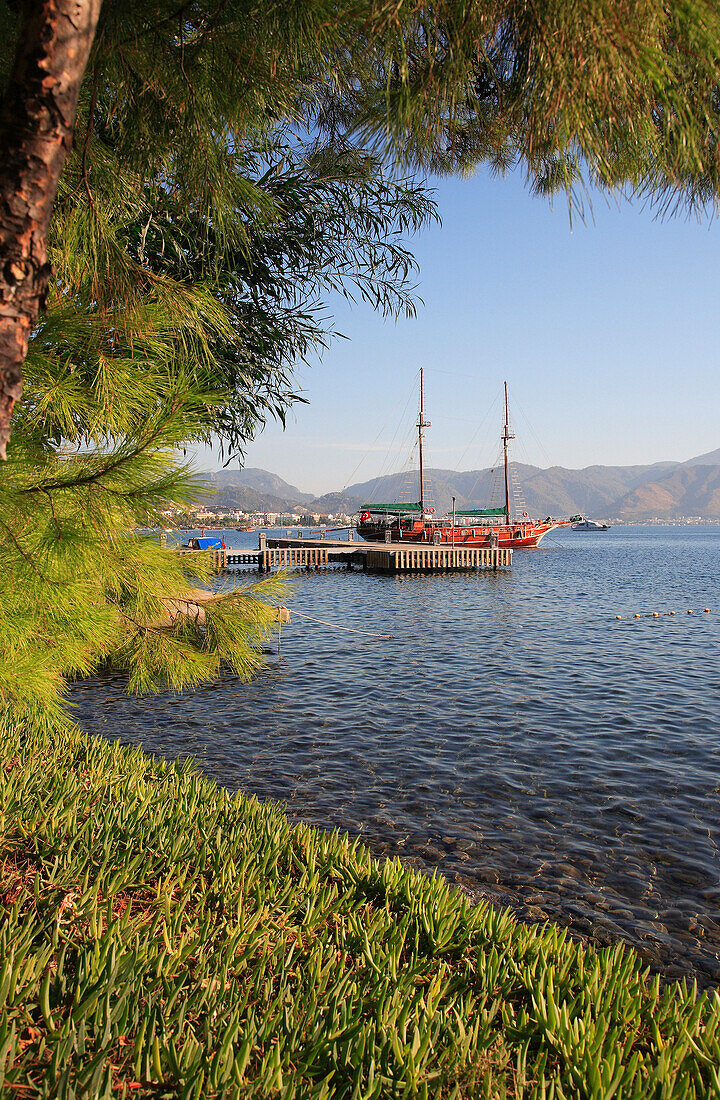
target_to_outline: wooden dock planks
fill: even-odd
[[[329,547],[305,546],[299,545],[295,547],[267,547],[259,551],[259,567],[261,571],[268,571],[272,568],[284,568],[303,567],[307,569],[318,568],[325,566],[329,563]]]
[[[461,571],[508,568],[512,566],[512,549],[495,547],[481,548],[434,546],[422,546],[402,547],[385,545],[381,548],[370,547],[366,550],[364,566],[366,570],[387,573]]]
[[[512,566],[512,549],[493,547],[459,547],[428,545],[379,544],[317,540],[289,539],[269,540],[262,534],[258,550],[244,550],[222,549],[211,551],[215,571],[221,574],[241,565],[253,565],[263,573],[276,569],[319,569],[331,564],[360,565],[365,571],[389,574],[507,569]],[[207,551],[181,551],[187,553],[207,553]]]

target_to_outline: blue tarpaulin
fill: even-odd
[[[202,550],[213,549],[219,549],[223,548],[223,541],[221,537],[211,536],[206,536],[189,539],[189,545],[194,549]]]

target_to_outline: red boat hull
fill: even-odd
[[[529,521],[508,525],[461,527],[449,525],[446,521],[392,520],[388,523],[371,519],[357,523],[356,530],[365,541],[438,545],[453,545],[459,547],[488,547],[494,543],[503,548],[527,548],[536,547],[544,536],[550,531],[570,524],[571,520],[533,522]]]

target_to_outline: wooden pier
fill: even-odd
[[[309,539],[299,537],[273,538],[260,533],[258,550],[219,549],[208,551],[180,550],[184,553],[212,553],[215,572],[225,573],[242,566],[253,566],[261,572],[269,572],[275,569],[296,569],[315,570],[333,565],[342,565],[349,569],[357,567],[367,571],[387,574],[490,570],[506,569],[512,566],[512,549],[493,547],[455,547],[446,545],[360,542],[351,540]]]
[[[428,545],[410,546],[399,544],[386,544],[380,547],[368,543],[365,555],[364,568],[368,571],[388,573],[467,571],[471,570],[509,568],[512,563],[512,549],[495,547],[479,548]]]

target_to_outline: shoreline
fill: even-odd
[[[665,980],[694,979],[702,989],[713,989],[719,985],[718,925],[705,900],[687,885],[677,902],[666,893],[650,903],[643,899],[635,911],[636,892],[624,892],[610,874],[596,875],[589,864],[580,862],[574,874],[538,876],[534,863],[526,861],[521,871],[503,861],[503,846],[489,848],[487,866],[479,848],[474,851],[472,863],[459,863],[456,848],[446,846],[437,829],[430,845],[423,843],[421,834],[406,833],[404,826],[388,829],[369,818],[366,828],[356,813],[333,813],[327,799],[323,807],[292,795],[276,775],[271,783],[263,780],[262,772],[245,776],[246,782],[241,786],[233,768],[219,768],[201,754],[195,758],[204,774],[231,790],[283,805],[290,821],[326,830],[340,829],[368,846],[375,858],[401,858],[408,867],[430,875],[437,869],[451,886],[459,887],[471,900],[487,900],[502,908],[510,908],[517,919],[531,926],[550,920],[579,942],[607,948],[619,943],[628,944],[651,969]],[[120,735],[123,744],[141,744],[170,761],[173,738],[147,736],[141,720],[133,727],[133,736]],[[94,735],[111,738],[118,735],[107,728],[96,729]],[[652,882],[653,867],[649,865],[647,879]],[[193,744],[186,747],[193,757]]]
[[[0,990],[0,1056],[4,1086],[18,1092],[49,1071],[62,1088],[98,1095],[129,1088],[138,1096],[229,1096],[474,1095],[545,1095],[553,1086],[569,1097],[610,1094],[702,1097],[713,1089],[714,1035],[720,1034],[720,996],[697,992],[696,984],[651,978],[633,950],[619,945],[600,950],[576,943],[557,927],[530,928],[490,905],[476,905],[440,877],[415,872],[397,860],[377,861],[359,840],[291,823],[278,805],[231,793],[195,770],[77,730],[52,735],[6,728],[0,766],[4,967]]]
[[[645,944],[630,939],[628,933],[614,932],[600,924],[589,930],[585,926],[593,920],[586,916],[577,917],[569,908],[577,904],[570,893],[560,895],[560,910],[554,913],[544,910],[541,904],[531,902],[523,896],[526,891],[519,887],[505,884],[499,879],[496,883],[476,885],[454,872],[446,873],[440,864],[432,866],[418,857],[401,855],[397,852],[381,851],[382,845],[377,845],[360,834],[351,832],[351,838],[360,840],[378,860],[398,859],[410,870],[429,876],[438,873],[450,887],[459,891],[473,904],[487,904],[496,909],[509,911],[515,920],[530,928],[539,928],[548,923],[565,933],[577,944],[599,950],[622,946],[635,953],[643,966],[648,967],[651,975],[658,975],[664,984],[685,980],[697,983],[698,989],[710,992],[720,989],[720,981],[709,970],[685,960],[683,955],[670,946],[665,946],[659,939],[649,938]],[[320,825],[305,821],[296,815],[289,815],[292,822],[322,829]],[[567,908],[561,903],[564,897]]]
[[[586,908],[579,912],[579,896],[562,890],[546,894],[547,909],[537,898],[538,884],[510,884],[502,879],[502,871],[492,870],[492,880],[466,875],[420,854],[407,853],[387,840],[348,826],[304,815],[282,798],[224,784],[201,760],[183,756],[183,760],[191,759],[205,777],[230,793],[282,808],[291,824],[310,827],[327,833],[339,832],[364,845],[376,860],[398,859],[410,870],[429,877],[437,872],[450,887],[459,890],[474,904],[486,902],[501,910],[509,910],[515,919],[531,928],[550,922],[578,943],[600,949],[621,945],[633,951],[652,974],[658,974],[663,982],[683,980],[695,981],[700,989],[710,991],[720,988],[718,973],[701,958],[695,962],[678,946],[665,944],[650,931],[644,941],[632,938],[632,932],[609,925],[615,924],[612,909],[593,912]],[[143,749],[170,763],[174,758],[156,749]],[[117,743],[133,749],[138,743],[118,737]],[[94,733],[87,735],[106,739],[105,733]],[[634,917],[634,923],[642,923],[643,917]],[[107,737],[109,745],[117,742]]]

